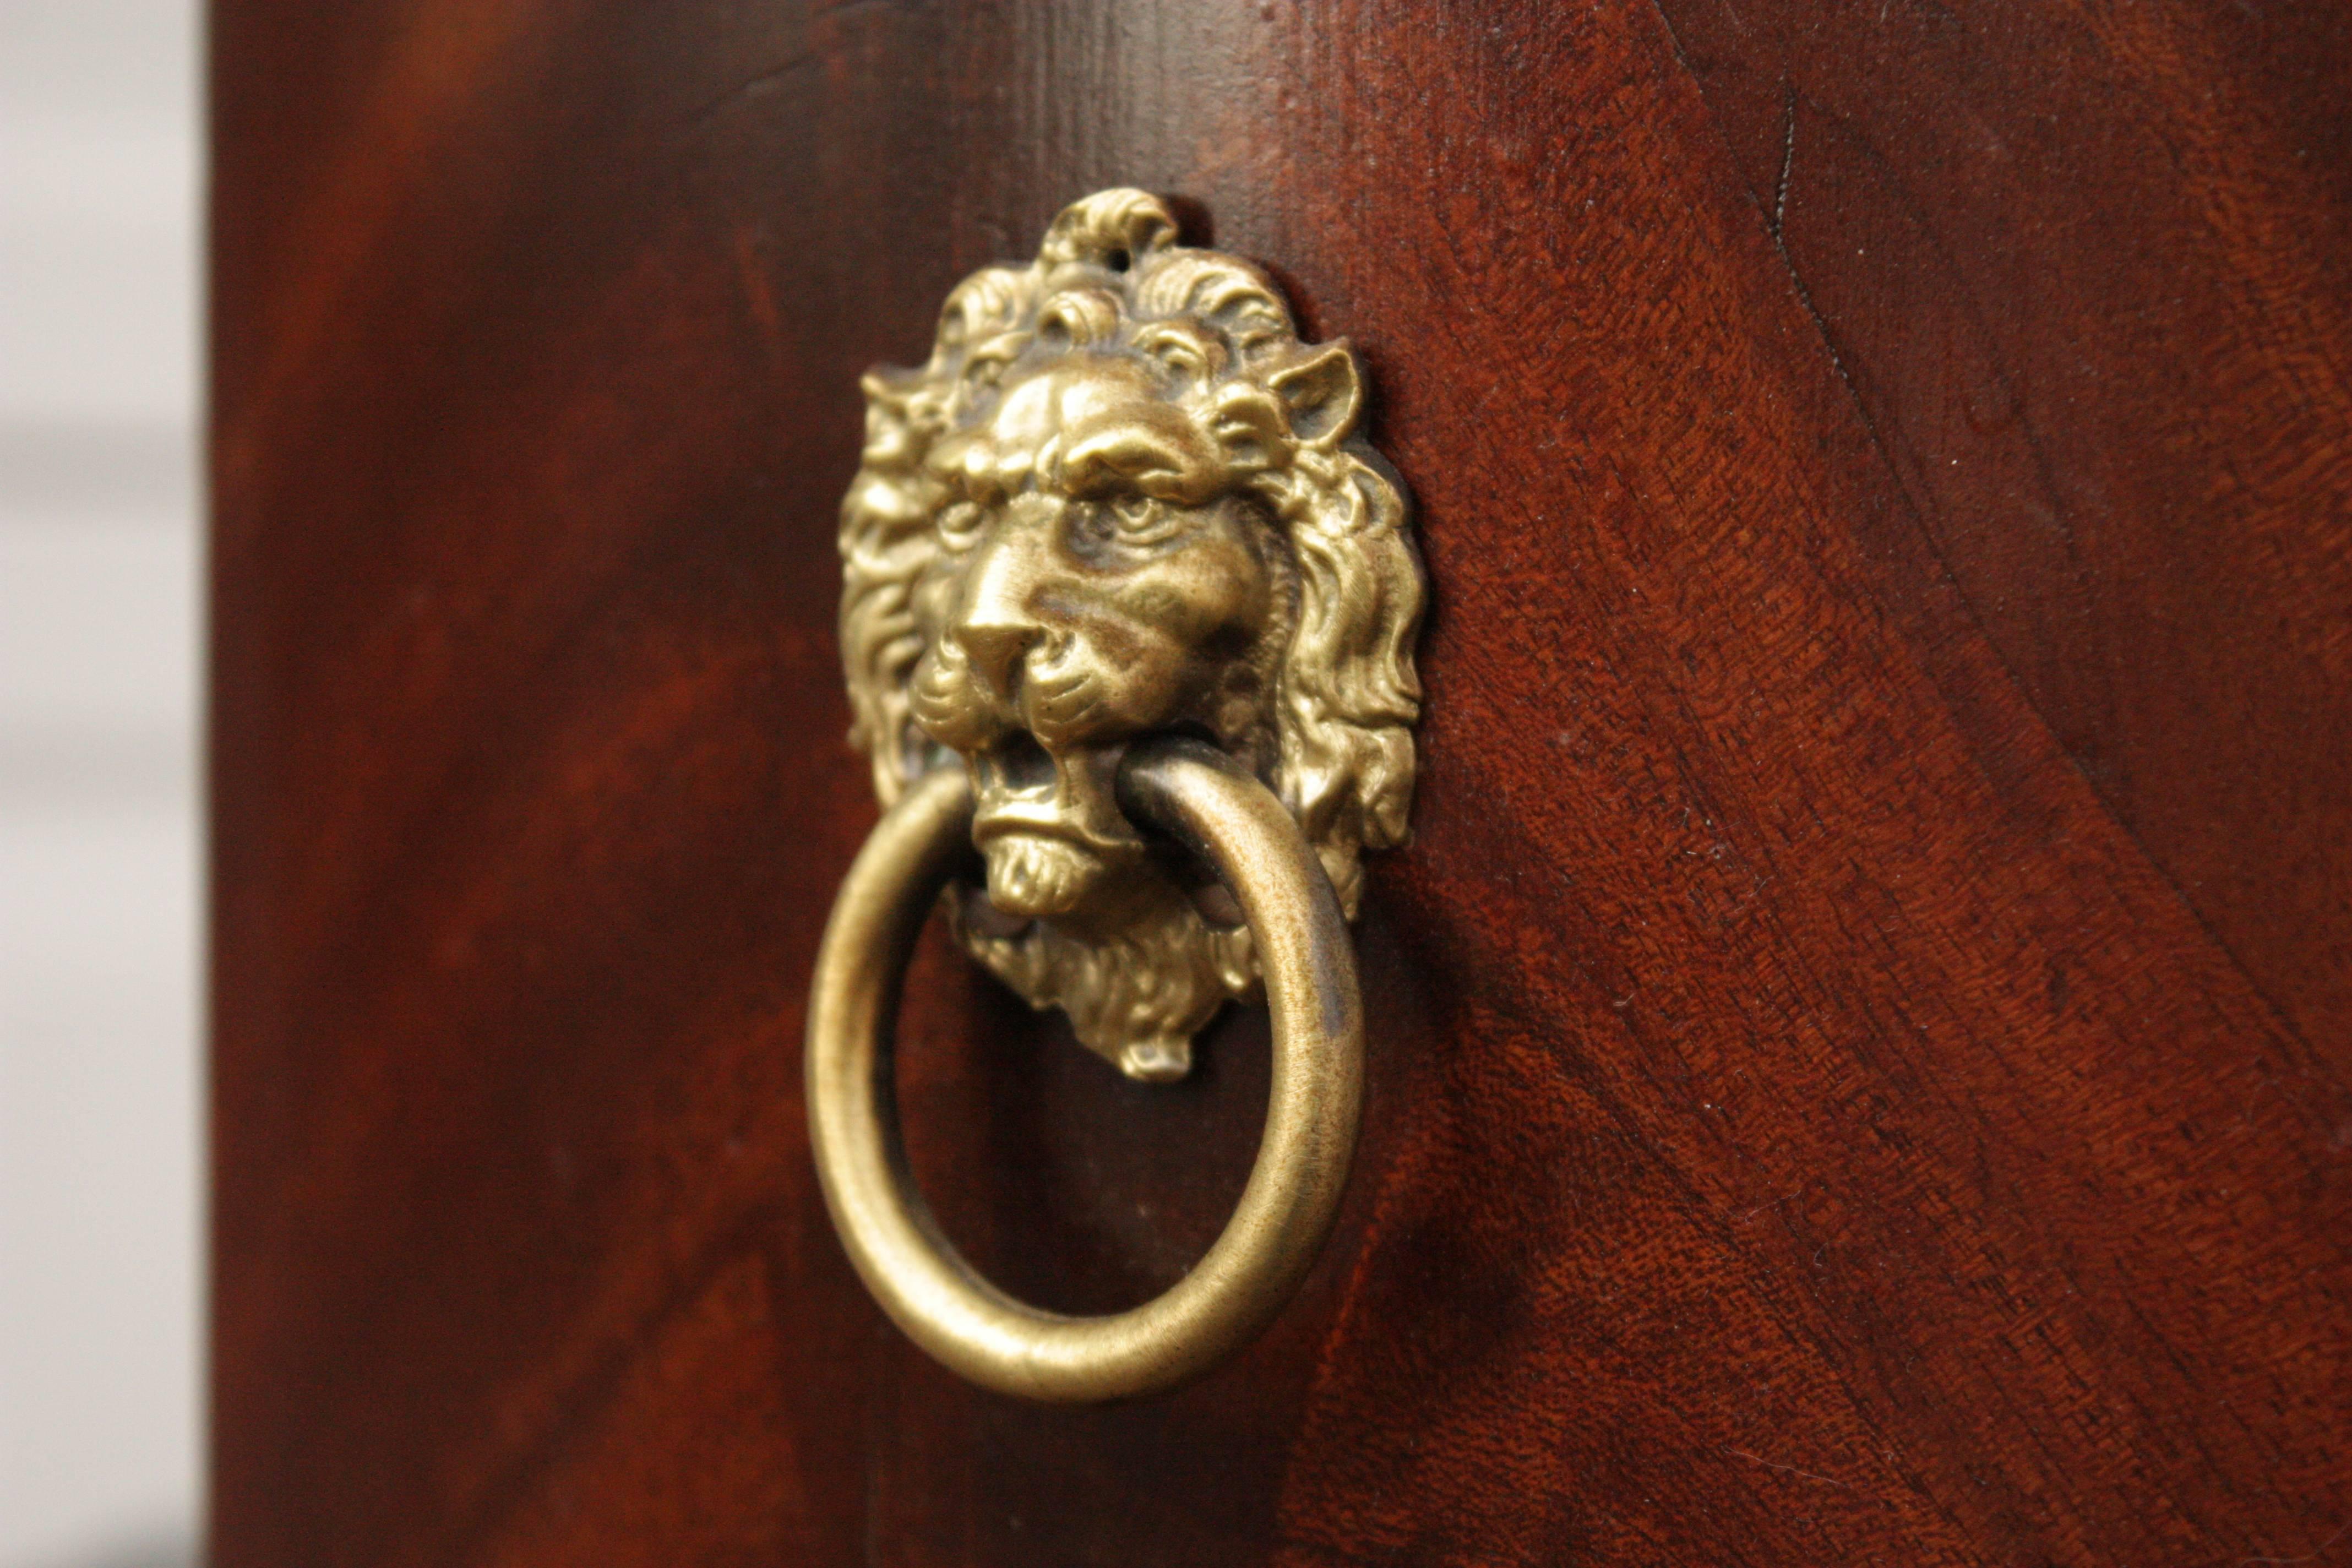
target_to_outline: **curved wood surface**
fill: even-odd
[[[791,5],[219,0],[215,26],[215,1558],[219,1567],[444,1564],[2218,1564],[2352,1560],[2352,23],[2335,8],[1748,4]],[[1433,587],[1417,843],[1373,866],[1360,941],[1372,1063],[1365,1140],[1340,1230],[1301,1299],[1255,1351],[1183,1394],[1099,1411],[1030,1408],[959,1384],[882,1322],[829,1233],[804,1142],[798,1055],[804,983],[834,886],[875,815],[835,667],[833,512],[859,440],[858,372],[918,354],[945,287],[979,263],[1024,254],[1065,200],[1114,183],[1181,195],[1218,246],[1272,261],[1316,334],[1351,336],[1377,374],[1376,437],[1412,484]],[[909,1138],[948,1227],[1008,1289],[1075,1310],[1124,1306],[1166,1286],[1213,1237],[1247,1171],[1265,1087],[1263,1018],[1229,1015],[1181,1089],[1131,1086],[932,943],[903,1038]]]

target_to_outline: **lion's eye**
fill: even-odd
[[[1170,341],[1154,346],[1156,356],[1163,369],[1171,379],[1181,384],[1203,378],[1206,368],[1204,359],[1197,346],[1179,341]]]
[[[942,542],[950,549],[959,551],[967,549],[976,542],[982,531],[985,516],[982,508],[971,502],[960,500],[943,509],[936,516],[936,530]]]
[[[1085,520],[1087,531],[1098,538],[1114,539],[1126,544],[1141,545],[1160,542],[1174,534],[1180,521],[1176,513],[1160,501],[1139,495],[1119,495],[1089,504]]]

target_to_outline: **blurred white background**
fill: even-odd
[[[0,1568],[158,1568],[194,1562],[199,1481],[199,873],[196,802],[199,536],[195,458],[200,159],[197,9],[189,0],[0,0]]]

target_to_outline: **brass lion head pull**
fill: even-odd
[[[821,959],[810,1024],[811,1114],[828,1195],[853,1257],[887,1307],[937,1355],[990,1384],[1047,1397],[1105,1397],[1168,1384],[1230,1352],[1286,1298],[1334,1217],[1361,1093],[1358,1005],[1346,924],[1360,899],[1361,854],[1404,839],[1420,697],[1412,653],[1424,594],[1399,480],[1361,439],[1361,371],[1347,342],[1304,343],[1275,284],[1245,260],[1180,244],[1169,207],[1143,192],[1112,189],[1066,208],[1029,266],[983,268],[950,294],[928,363],[866,376],[867,445],[842,511],[842,646],[856,727],[888,815],[845,884]],[[906,1184],[876,1073],[887,1073],[887,1003],[932,891],[944,883],[951,927],[964,948],[1035,1006],[1065,1009],[1082,1042],[1140,1080],[1172,1080],[1190,1069],[1192,1037],[1226,1000],[1265,989],[1275,1021],[1275,1098],[1258,1167],[1225,1237],[1184,1282],[1144,1309],[1106,1319],[1059,1320],[1003,1300],[941,1247]],[[984,884],[958,874],[973,847],[985,863]]]
[[[1174,1079],[1189,1070],[1192,1037],[1228,997],[1249,994],[1260,978],[1251,936],[1229,897],[1190,861],[1158,853],[1117,806],[1114,778],[1125,747],[1141,736],[1179,732],[1209,741],[1268,784],[1298,821],[1351,918],[1360,896],[1359,853],[1402,840],[1412,784],[1419,690],[1412,652],[1424,593],[1398,479],[1361,439],[1362,377],[1349,345],[1303,343],[1276,286],[1247,261],[1181,245],[1168,206],[1139,190],[1110,190],[1074,204],[1055,220],[1032,265],[982,269],[949,295],[929,363],[867,375],[868,445],[842,512],[842,647],[856,727],[884,805],[953,753],[970,770],[987,888],[961,889],[950,910],[962,945],[1034,1005],[1063,1007],[1082,1041],[1139,1079]]]

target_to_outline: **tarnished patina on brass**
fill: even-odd
[[[842,644],[856,729],[886,806],[930,773],[960,763],[969,773],[985,885],[958,881],[948,896],[952,928],[966,949],[1036,1006],[1065,1008],[1080,1039],[1139,1079],[1174,1079],[1189,1070],[1192,1037],[1226,999],[1255,993],[1265,967],[1264,940],[1198,863],[1147,839],[1119,807],[1116,784],[1123,754],[1140,737],[1186,734],[1213,744],[1268,787],[1297,821],[1349,917],[1359,900],[1360,852],[1402,842],[1412,787],[1419,690],[1412,653],[1424,594],[1399,481],[1361,439],[1362,377],[1349,344],[1302,342],[1280,292],[1260,269],[1228,254],[1181,246],[1167,205],[1139,190],[1109,190],[1074,204],[1055,221],[1034,264],[978,271],[950,294],[928,363],[866,376],[867,446],[842,512]]]

